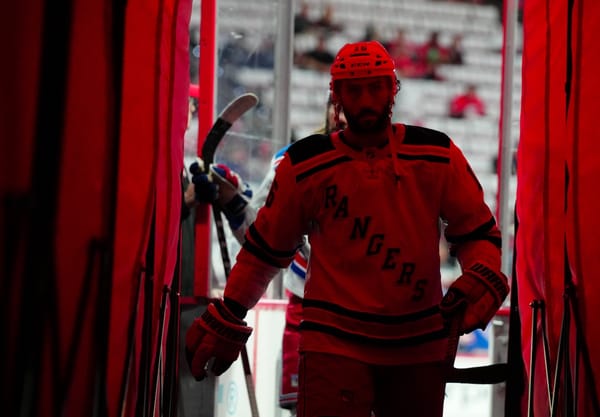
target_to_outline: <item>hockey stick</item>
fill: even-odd
[[[258,97],[251,93],[247,93],[240,96],[229,103],[221,113],[213,126],[209,132],[203,144],[201,154],[204,165],[203,169],[206,174],[214,160],[214,154],[219,144],[232,124],[246,112],[255,106],[258,102]],[[221,213],[217,205],[213,203],[212,206],[213,217],[215,221],[219,246],[226,278],[227,279],[231,270],[231,266]],[[244,345],[240,354],[241,355],[246,385],[252,417],[259,417],[256,395],[246,346]]]
[[[245,93],[232,101],[228,104],[218,117],[205,139],[202,146],[201,155],[204,165],[202,168],[205,173],[208,173],[210,165],[214,162],[214,155],[218,146],[228,130],[236,120],[253,107],[258,103],[258,97],[252,93]],[[231,263],[228,253],[222,218],[218,207],[213,203],[212,208],[217,231],[218,240],[226,277],[231,267]]]
[[[210,165],[214,162],[214,156],[218,146],[228,130],[233,124],[237,120],[245,113],[252,108],[258,103],[258,97],[252,93],[245,93],[229,103],[220,114],[204,140],[201,150],[201,155],[203,162],[203,172],[208,174]],[[213,203],[213,215],[216,225],[218,239],[226,276],[227,277],[231,268],[231,264],[228,252],[222,219],[219,208]]]
[[[508,367],[507,363],[497,363],[495,364],[485,365],[476,367],[462,368],[452,368],[447,375],[446,382],[451,383],[476,384],[494,384],[504,382],[506,381],[508,374]]]
[[[201,155],[205,165],[205,171],[208,171],[209,164],[213,163],[215,151],[228,130],[236,120],[238,120],[242,115],[255,106],[258,102],[258,97],[252,93],[245,93],[231,101],[223,110],[219,115],[217,119],[208,133],[202,145],[201,151]]]
[[[502,363],[466,368],[455,368],[454,363],[458,347],[461,331],[461,325],[465,307],[464,303],[458,306],[449,324],[449,328],[448,349],[446,353],[446,362],[447,366],[446,375],[446,383],[453,383],[482,384],[493,384],[506,381],[508,368],[506,363]]]
[[[446,377],[446,382],[455,370],[454,365],[455,360],[461,333],[461,326],[466,306],[466,300],[463,299],[458,302],[450,313],[452,315],[444,318],[447,320],[449,330],[448,343],[445,357]]]

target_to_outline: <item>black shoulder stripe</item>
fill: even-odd
[[[305,161],[315,156],[334,149],[334,148],[330,135],[314,134],[298,141],[292,144],[289,148],[287,152],[289,154],[292,165]]]
[[[480,239],[481,240],[487,240],[499,249],[501,249],[502,245],[502,240],[500,237],[490,236],[486,236]]]
[[[459,244],[467,241],[482,240],[486,240],[490,242],[496,246],[496,247],[501,248],[501,238],[487,234],[496,223],[495,219],[492,217],[489,221],[483,224],[471,232],[467,234],[458,236],[446,236],[447,241],[452,244]]]
[[[250,253],[260,260],[267,264],[268,264],[277,268],[284,268],[286,265],[279,261],[267,255],[262,249],[255,245],[250,242],[251,241],[246,240],[243,245],[243,248]]]
[[[483,188],[477,177],[469,164],[467,162],[467,171],[476,183],[477,185],[479,190],[483,190]]]
[[[299,182],[304,179],[318,172],[334,166],[344,162],[347,162],[353,160],[348,156],[342,156],[322,164],[320,164],[297,175],[296,177],[296,181]]]
[[[406,128],[404,142],[405,144],[414,145],[428,145],[437,146],[445,148],[450,148],[450,138],[445,133],[427,128],[418,126],[406,125],[405,128]]]

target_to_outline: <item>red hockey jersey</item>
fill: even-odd
[[[308,235],[312,250],[307,273],[300,349],[345,355],[368,363],[397,364],[442,360],[446,349],[447,333],[438,306],[442,297],[439,250],[440,224],[446,222],[445,233],[464,269],[479,259],[494,268],[500,269],[500,234],[492,214],[484,201],[483,190],[462,153],[446,134],[425,128],[396,123],[394,127],[394,147],[355,149],[345,141],[343,132],[306,138],[292,145],[279,166],[267,200],[247,234],[244,246],[231,273],[224,295],[249,308],[254,306],[277,270],[289,264],[304,235]],[[395,150],[397,161],[393,162],[390,149]]]

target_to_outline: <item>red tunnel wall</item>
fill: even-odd
[[[127,415],[150,405],[155,375],[165,370],[154,365],[155,353],[173,331],[165,323],[162,341],[158,339],[163,288],[170,288],[176,269],[180,225],[183,136],[186,127],[189,77],[188,30],[192,0],[179,0],[111,2],[84,0],[57,3],[40,0],[27,0],[3,4],[2,39],[11,39],[5,50],[0,81],[2,92],[0,170],[2,291],[2,391],[3,409],[6,415],[42,416]],[[137,297],[141,282],[146,290]],[[143,379],[147,368],[149,382]]]

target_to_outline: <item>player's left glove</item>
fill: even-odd
[[[251,189],[248,184],[243,182],[240,176],[226,165],[222,164],[215,164],[210,166],[210,177],[213,183],[218,186],[218,190],[217,203],[227,218],[233,230],[237,229],[242,223],[245,217],[244,213],[247,205],[253,194]]]
[[[216,375],[220,375],[226,371],[237,358],[242,349],[252,332],[252,328],[247,326],[246,322],[235,316],[227,307],[221,299],[209,304],[206,311],[192,323],[186,334],[185,348],[187,361],[192,375],[199,381],[207,376],[207,366],[210,359],[215,358],[210,370]]]
[[[211,204],[218,199],[218,187],[209,177],[204,171],[204,162],[198,158],[195,162],[190,165],[189,169],[192,176],[192,182],[194,185],[194,199],[198,202],[208,203]]]
[[[509,290],[506,276],[500,272],[496,271],[481,263],[476,263],[464,271],[450,287],[441,302],[440,307],[442,314],[449,318],[459,310],[461,304],[466,302],[461,329],[461,333],[467,333],[479,328],[483,330],[494,316],[508,294]]]

